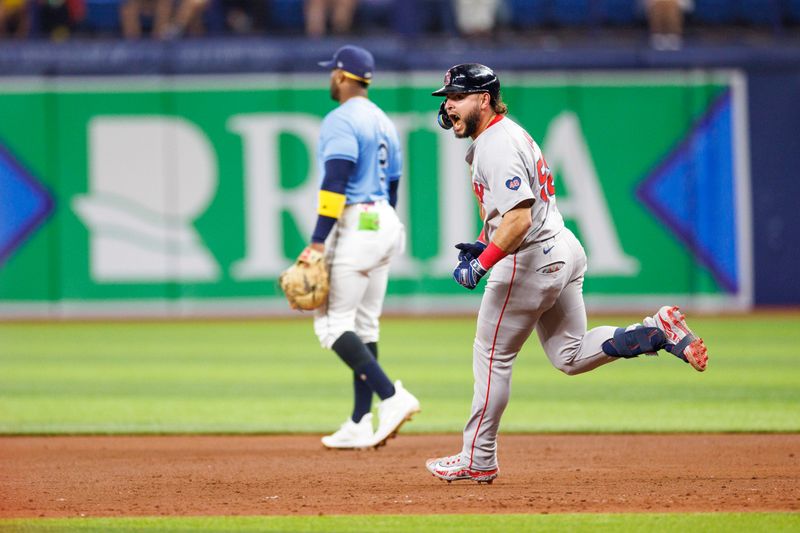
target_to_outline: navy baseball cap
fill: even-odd
[[[365,49],[354,45],[345,45],[338,49],[334,54],[332,59],[328,61],[324,61],[317,63],[322,67],[330,69],[341,69],[352,78],[365,83],[370,83],[372,79],[374,67],[374,59],[371,53]]]

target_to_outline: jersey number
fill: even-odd
[[[542,201],[549,202],[551,197],[555,196],[555,190],[552,173],[543,156],[541,156],[537,162],[537,172],[539,187],[539,195]]]
[[[377,153],[379,165],[380,168],[385,171],[388,167],[389,161],[389,157],[388,146],[386,142],[380,142]]]

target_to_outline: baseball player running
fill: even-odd
[[[348,45],[337,50],[332,59],[319,65],[331,69],[330,94],[340,105],[326,116],[321,126],[318,155],[322,179],[319,195],[318,217],[308,249],[324,252],[330,269],[330,290],[327,303],[315,311],[314,329],[323,347],[331,349],[354,371],[354,411],[337,432],[322,438],[323,445],[329,448],[362,448],[381,445],[421,408],[418,400],[397,381],[392,383],[378,363],[379,317],[381,313],[392,256],[404,250],[404,229],[394,209],[397,199],[397,188],[402,168],[402,157],[397,131],[384,112],[366,97],[374,68],[373,56],[364,48]],[[380,397],[377,430],[373,429],[371,409],[373,392]]]
[[[443,87],[431,94],[446,97],[440,106],[439,124],[454,131],[456,137],[474,139],[466,157],[484,225],[477,242],[456,244],[459,254],[453,278],[466,289],[474,289],[491,268],[480,307],[473,351],[474,391],[471,414],[463,433],[463,447],[457,455],[427,460],[426,467],[436,477],[449,482],[462,479],[490,483],[498,476],[497,437],[501,417],[508,402],[513,363],[519,350],[535,329],[550,363],[568,375],[576,375],[624,358],[666,350],[702,372],[707,366],[707,351],[703,340],[694,335],[677,307],[665,306],[641,323],[622,328],[605,325],[588,331],[582,288],[587,262],[582,245],[565,225],[557,208],[553,176],[538,145],[524,129],[506,116],[507,106],[501,101],[499,80],[491,69],[481,64],[459,64],[446,71]]]

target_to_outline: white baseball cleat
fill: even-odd
[[[677,306],[663,306],[653,317],[646,317],[643,322],[645,326],[659,328],[664,332],[667,342],[665,349],[677,357],[687,362],[696,370],[701,372],[706,369],[708,360],[707,349],[703,340],[695,335],[688,326],[683,315]]]
[[[498,474],[499,470],[498,468],[487,470],[478,470],[469,467],[467,458],[462,458],[461,454],[456,455],[426,460],[426,468],[436,477],[450,483],[456,480],[472,480],[481,483],[491,484]]]
[[[420,412],[420,404],[416,397],[415,397],[403,387],[399,380],[394,383],[395,389],[395,394],[379,403],[378,408],[378,428],[374,435],[372,445],[376,448],[385,444],[388,439],[395,436],[402,424],[411,419],[414,414]]]
[[[358,423],[353,422],[350,417],[341,425],[340,429],[331,435],[323,436],[321,440],[323,445],[328,448],[337,449],[353,449],[368,448],[372,445],[374,438],[371,413],[366,413]]]

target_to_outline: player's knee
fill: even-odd
[[[332,349],[333,344],[347,331],[353,331],[355,328],[353,320],[338,319],[331,317],[323,317],[315,319],[314,328],[317,336],[322,347],[326,349]]]
[[[553,352],[547,351],[548,358],[556,369],[569,376],[577,375],[581,372],[578,366],[574,363],[579,354],[581,344],[579,343],[566,343]]]
[[[569,376],[573,376],[581,373],[580,369],[574,365],[564,362],[554,363],[555,368],[565,374]]]
[[[362,339],[365,344],[370,343],[377,343],[379,340],[379,336],[376,331],[361,331],[357,330],[356,333],[358,337]]]
[[[317,336],[319,340],[321,346],[326,349],[332,349],[334,344],[345,332],[345,330],[334,330],[330,330],[322,331],[318,331]]]
[[[379,339],[379,326],[377,321],[373,324],[356,324],[355,333],[366,343],[373,342],[377,342]]]
[[[344,333],[332,344],[332,348],[343,361],[352,369],[356,371],[365,365],[375,360],[373,355],[356,333],[349,331]]]

